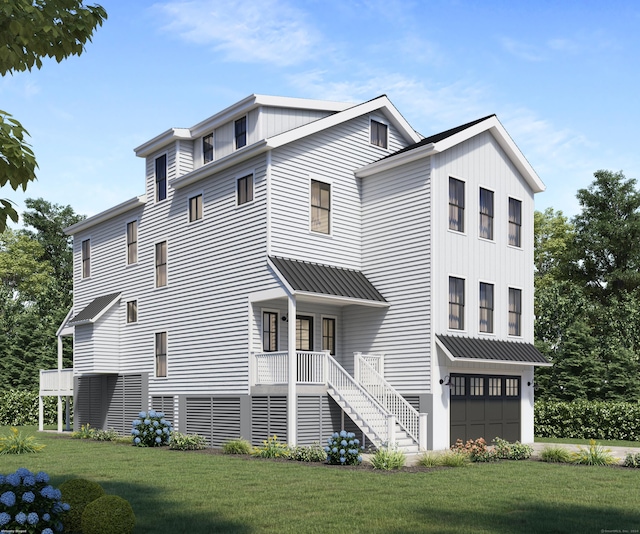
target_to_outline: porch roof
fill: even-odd
[[[269,260],[290,287],[296,292],[324,295],[387,304],[385,299],[361,271],[278,257],[270,256]]]
[[[489,339],[483,339],[460,336],[438,335],[436,337],[437,342],[451,360],[456,361],[468,361],[498,363],[505,363],[527,365],[547,366],[552,365],[545,356],[536,349],[534,345],[529,343]]]
[[[90,323],[94,323],[96,321],[119,300],[121,293],[119,292],[101,296],[96,298],[92,301],[74,317],[67,324],[67,326],[72,326]]]

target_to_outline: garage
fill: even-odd
[[[496,436],[511,442],[521,440],[521,378],[517,376],[483,375],[473,374],[451,374],[450,379],[450,441],[452,446],[458,438],[465,442],[471,439],[484,438],[489,445]]]

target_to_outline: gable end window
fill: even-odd
[[[156,287],[163,287],[167,285],[167,242],[163,241],[155,245],[155,273]]]
[[[126,306],[127,304],[126,313],[126,322],[129,324],[136,323],[138,319],[137,300],[130,300],[132,301],[127,301]]]
[[[388,126],[380,122],[371,119],[370,124],[371,133],[370,131],[370,141],[372,145],[387,149],[388,145]]]
[[[192,222],[203,219],[203,198],[202,193],[193,197],[189,198],[189,222]]]
[[[464,279],[453,277],[449,277],[449,329],[464,330],[464,316],[465,294],[464,287],[465,283]]]
[[[246,116],[235,121],[234,125],[235,131],[235,148],[238,149],[244,147],[247,143],[247,120]]]
[[[274,352],[278,350],[278,314],[275,312],[263,312],[263,352]]]
[[[509,335],[516,336],[521,336],[521,290],[519,289],[509,288],[509,301],[508,324]]]
[[[155,367],[156,377],[167,377],[167,332],[160,332],[155,334]]]
[[[449,229],[460,232],[464,232],[464,218],[465,196],[465,184],[460,180],[450,177],[449,180]]]
[[[137,253],[138,231],[138,225],[137,221],[132,221],[127,224],[127,264],[133,264],[137,263]]]
[[[493,284],[484,283],[480,282],[479,308],[480,306],[479,331],[492,334],[494,330],[493,325],[494,301],[494,288]]]
[[[90,239],[82,240],[82,278],[86,278],[90,277],[90,258],[91,252]]]
[[[494,203],[494,192],[480,187],[479,201],[480,199],[480,213],[479,236],[484,239],[493,240]]]
[[[158,202],[167,199],[167,158],[165,154],[155,160],[155,183],[156,189],[155,196],[156,202]]]
[[[311,210],[311,230],[315,232],[326,234],[330,234],[330,222],[331,188],[330,184],[314,180],[311,180],[311,200],[310,204]]]
[[[253,174],[251,174],[246,176],[242,177],[237,180],[237,204],[240,205],[253,201]]]
[[[213,132],[211,134],[204,136],[202,140],[203,159],[203,163],[205,164],[213,161],[214,157]]]
[[[509,213],[508,244],[515,247],[521,247],[521,231],[522,209],[522,205],[521,201],[509,197]]]

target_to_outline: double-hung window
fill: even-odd
[[[330,233],[331,190],[330,184],[314,180],[311,180],[311,200],[310,204],[311,212],[311,230],[315,232],[326,234]]]
[[[82,250],[81,254],[82,254],[81,258],[82,262],[82,278],[89,278],[91,273],[90,264],[91,248],[90,243],[90,239],[82,240]]]
[[[479,236],[484,239],[493,240],[494,207],[494,192],[480,187],[479,198],[480,209],[479,232]]]
[[[492,284],[480,282],[479,291],[479,310],[480,314],[479,321],[479,332],[493,333],[494,329],[493,324],[494,302],[494,285]]]
[[[207,135],[202,138],[203,164],[213,161],[214,157],[213,133]]]
[[[521,336],[521,316],[522,312],[521,305],[521,289],[509,288],[509,302],[508,323],[509,335],[516,336]]]
[[[335,318],[328,318],[326,317],[322,319],[322,350],[329,351],[331,355],[335,355],[336,347],[336,322]]]
[[[388,145],[388,127],[386,124],[379,122],[375,120],[370,120],[370,127],[371,130],[370,135],[370,140],[371,144],[382,148],[386,149]]]
[[[155,159],[155,183],[156,189],[155,196],[156,202],[158,202],[167,199],[167,158],[165,154]]]
[[[302,316],[300,315],[296,317],[296,350],[307,351],[313,351],[313,316]]]
[[[235,148],[238,149],[244,147],[247,143],[247,120],[246,116],[235,121],[234,125],[235,133]]]
[[[167,242],[163,241],[155,244],[155,275],[156,287],[163,287],[167,285]]]
[[[252,174],[237,179],[237,204],[240,205],[253,201],[253,193],[254,195],[253,186],[254,188],[253,180],[254,178]]]
[[[138,231],[138,221],[132,221],[127,224],[127,264],[133,264],[137,263],[137,253]]]
[[[465,283],[464,279],[453,277],[449,277],[449,329],[464,330],[464,317],[465,295]]]
[[[167,332],[159,332],[155,334],[155,365],[156,377],[167,377]]]
[[[460,232],[464,232],[464,218],[465,196],[465,184],[460,180],[450,177],[449,180],[449,229]]]
[[[128,324],[137,322],[138,318],[137,300],[130,300],[132,301],[127,301],[126,306],[126,320]]]
[[[521,232],[522,210],[522,205],[521,201],[509,197],[509,208],[508,219],[509,223],[508,232],[508,244],[515,247],[521,247]]]
[[[203,215],[203,198],[202,193],[193,197],[189,198],[189,222],[193,222],[202,219]]]
[[[263,330],[262,343],[264,352],[274,352],[278,350],[278,314],[275,312],[263,312]]]

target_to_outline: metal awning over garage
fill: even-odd
[[[552,365],[543,354],[538,351],[533,344],[521,342],[474,338],[460,336],[438,335],[436,337],[436,342],[451,361],[460,361],[494,363],[500,363],[541,366],[548,366]]]

